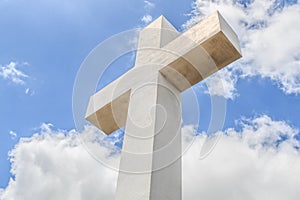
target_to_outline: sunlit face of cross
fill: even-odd
[[[140,31],[135,66],[130,70],[91,97],[85,118],[108,135],[109,134],[125,125],[125,134],[122,152],[116,198],[121,200],[144,199],[181,199],[181,98],[180,93],[234,61],[241,57],[237,36],[217,11],[212,15],[182,34],[178,33],[176,29],[162,16]],[[135,190],[135,196],[129,192]]]

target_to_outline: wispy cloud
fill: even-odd
[[[16,84],[21,85],[25,84],[25,81],[29,76],[19,69],[18,68],[22,66],[28,65],[27,63],[19,64],[16,62],[10,62],[9,64],[5,65],[4,66],[0,65],[0,77],[2,77],[4,79]]]
[[[150,13],[153,8],[155,8],[155,4],[152,2],[145,0],[144,3],[144,7],[145,13],[141,19],[142,22],[146,25],[152,21],[153,19],[152,15]]]
[[[16,132],[11,130],[9,133],[9,134],[11,138],[12,139],[16,139],[17,137],[17,133]]]
[[[28,96],[33,96],[35,93],[35,91],[29,88],[26,88],[25,90],[25,94],[30,95]]]
[[[155,4],[152,2],[146,0],[144,1],[145,5],[146,6],[144,6],[147,11],[149,11],[151,9],[155,8]]]
[[[215,1],[209,0],[196,0],[193,5],[194,10],[190,13],[191,19],[182,26],[186,29],[188,28],[216,10],[220,11],[233,27],[238,34],[241,42],[243,57],[239,62],[229,66],[230,70],[234,73],[227,73],[221,74],[220,78],[227,74],[228,76],[223,78],[225,85],[230,84],[229,80],[234,76],[241,78],[259,76],[263,78],[268,78],[277,83],[278,87],[287,94],[300,94],[300,20],[296,20],[300,18],[300,4],[293,1],[280,1],[276,0],[264,1],[254,0],[256,1],[246,1],[224,0]],[[231,99],[234,89],[229,91],[225,96]]]
[[[253,118],[243,118],[237,121],[238,130],[231,128],[224,131],[221,139],[210,155],[203,160],[199,160],[201,146],[206,138],[205,134],[198,135],[190,149],[183,155],[183,196],[185,200],[204,199],[244,199],[248,200],[257,199],[266,199],[279,200],[283,199],[298,200],[300,192],[296,186],[300,184],[300,180],[296,175],[300,173],[300,143],[295,138],[299,131],[284,121],[276,121],[265,115]],[[92,145],[99,155],[103,155],[103,162],[108,163],[115,159],[118,163],[119,154],[113,156],[109,153],[113,150],[114,142],[106,139],[93,127],[87,126],[83,132],[57,130],[50,124],[42,124],[38,132],[29,138],[22,138],[11,152],[10,159],[12,166],[11,170],[13,177],[6,188],[0,194],[0,199],[7,200],[13,199],[34,200],[44,199],[45,196],[58,200],[68,200],[99,199],[113,200],[114,196],[118,172],[106,167],[91,157],[84,148],[86,148],[82,143],[81,137],[85,138],[86,145]],[[195,129],[191,126],[185,126],[182,130],[184,136],[195,136]],[[187,139],[182,141],[189,142]]]

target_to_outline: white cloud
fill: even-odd
[[[91,157],[84,148],[75,131],[66,132],[62,131],[54,131],[50,125],[43,124],[40,133],[36,134],[29,138],[22,138],[10,154],[12,165],[11,173],[16,177],[11,179],[7,187],[4,191],[0,199],[5,200],[17,199],[22,200],[51,200],[49,199],[58,200],[76,200],[87,199],[91,200],[95,199],[113,199],[114,190],[116,182],[116,177],[117,173],[105,167]],[[89,127],[85,129],[84,134],[96,134],[95,128]],[[107,147],[99,146],[99,151],[104,152],[108,151]]]
[[[23,72],[21,70],[17,69],[18,67],[19,66],[28,65],[25,63],[22,65],[17,65],[19,64],[15,62],[11,62],[7,65],[3,66],[0,65],[0,77],[1,77],[6,80],[10,81],[16,84],[22,85],[25,84],[25,79],[28,78],[28,75],[27,75]]]
[[[297,187],[300,183],[300,179],[296,176],[300,173],[300,152],[293,147],[296,146],[299,148],[299,142],[292,137],[300,131],[293,128],[283,121],[274,121],[267,116],[263,116],[253,119],[249,119],[241,121],[241,131],[237,131],[233,129],[226,130],[225,133],[210,155],[203,160],[199,159],[199,152],[205,136],[199,136],[192,147],[183,159],[183,195],[185,200],[204,199],[208,199],[215,200],[220,199],[229,200],[236,199],[251,200],[255,199],[260,200],[270,199],[275,200],[284,200],[282,199],[296,200],[299,198],[300,192]],[[283,136],[287,138],[285,142],[277,143]]]
[[[300,132],[283,121],[275,121],[264,115],[253,119],[242,119],[237,122],[240,132],[232,128],[225,130],[223,136],[210,155],[204,159],[200,160],[200,150],[206,136],[202,135],[198,136],[192,146],[183,158],[183,196],[185,200],[204,199],[231,199],[265,199],[280,200],[284,199],[297,200],[300,194],[298,187],[300,180],[297,176],[300,172],[300,153],[295,147],[300,147],[299,142],[293,137]],[[76,131],[55,131],[51,125],[43,124],[39,132],[31,137],[21,139],[11,153],[12,168],[11,173],[15,176],[10,181],[8,186],[0,194],[0,199],[5,200],[15,199],[26,200],[53,200],[60,200],[103,199],[107,200],[114,199],[115,188],[117,179],[117,172],[105,167],[91,157],[86,151]],[[98,152],[104,156],[108,161],[119,158],[109,156],[113,145],[103,140],[103,136],[99,135],[95,128],[88,126],[81,134],[98,148]],[[184,142],[190,142],[191,138],[189,136],[195,132],[192,126],[187,126],[182,129],[185,136]]]
[[[141,21],[145,23],[146,24],[147,24],[152,21],[152,16],[150,15],[144,15],[141,19]]]
[[[35,93],[35,91],[29,88],[26,88],[25,90],[25,94],[30,95],[28,96],[33,96]]]
[[[212,76],[207,78],[205,82],[208,88],[207,94],[208,93],[211,95],[222,96],[226,98],[227,99],[231,99],[233,100],[237,95],[236,89],[235,87],[237,80],[237,76],[235,76],[234,72],[228,68],[224,68],[216,74],[212,75]]]
[[[152,2],[145,0],[144,3],[144,5],[145,13],[141,19],[142,22],[146,25],[150,23],[153,19],[152,15],[150,15],[151,10],[155,7],[155,4]]]
[[[238,34],[241,42],[243,56],[238,65],[230,66],[237,76],[237,71],[242,73],[241,77],[250,77],[259,75],[263,78],[269,78],[278,84],[279,88],[288,94],[300,94],[300,21],[296,19],[300,19],[300,4],[290,5],[280,9],[274,7],[275,0],[263,1],[255,0],[245,8],[240,4],[233,0],[221,0],[217,1],[207,0],[196,0],[193,5],[193,10],[191,14],[191,19],[182,26],[186,29],[190,27],[216,10],[220,10],[222,14],[233,27]]]
[[[4,192],[4,189],[0,188],[0,196],[1,198]]]
[[[11,130],[9,133],[9,134],[11,138],[12,139],[16,139],[17,137],[17,133]]]
[[[156,5],[152,2],[146,0],[144,1],[145,5],[145,9],[148,10],[153,9],[155,6]]]

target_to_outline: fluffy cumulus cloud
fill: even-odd
[[[21,71],[21,70],[17,68],[24,65],[28,65],[25,63],[24,63],[20,65],[18,63],[14,62],[10,62],[9,64],[5,65],[4,66],[0,65],[0,77],[13,83],[21,85],[25,84],[25,79],[28,78],[28,75]]]
[[[233,100],[237,95],[237,92],[235,86],[238,79],[238,78],[235,74],[235,72],[231,69],[225,68],[215,75],[212,75],[214,76],[208,78],[205,82],[208,89],[207,92],[208,93],[211,95],[223,96],[224,98]],[[200,86],[204,86],[202,85],[200,84]]]
[[[199,150],[203,141],[203,136],[198,137],[190,150],[183,158],[183,175],[184,199],[188,200],[199,199],[210,199],[215,200],[219,199],[230,200],[234,199],[257,200],[271,199],[274,200],[281,200],[285,199],[294,200],[298,199],[300,194],[298,187],[300,180],[297,175],[300,173],[300,162],[299,141],[294,138],[299,132],[297,129],[293,128],[284,121],[274,121],[267,116],[262,116],[254,119],[245,119],[240,122],[241,128],[239,131],[232,129],[226,130],[224,135],[209,156],[202,160],[199,159]]]
[[[75,131],[65,132],[67,131],[55,131],[50,124],[42,124],[40,133],[36,134],[29,138],[23,138],[10,153],[12,167],[11,172],[13,176],[8,185],[2,193],[0,197],[1,200],[11,200],[15,199],[22,200],[61,200],[106,199],[113,199],[115,185],[116,183],[117,172],[105,167],[90,156],[84,148],[78,135]],[[87,127],[82,133],[87,137],[95,139],[96,130],[91,127]],[[106,154],[109,150],[109,145],[99,145],[99,153]]]
[[[229,128],[225,130],[221,139],[209,156],[199,160],[201,147],[206,138],[205,134],[198,135],[190,149],[183,156],[183,196],[185,200],[204,199],[222,199],[226,200],[239,199],[267,199],[280,200],[284,199],[297,200],[300,194],[298,187],[300,183],[298,175],[300,171],[300,146],[299,141],[295,139],[300,131],[283,121],[276,121],[265,115],[250,119],[242,119],[237,122],[238,129]],[[110,163],[112,159],[118,162],[119,155],[112,140],[107,140],[92,127],[88,126],[81,132],[56,130],[49,124],[43,124],[39,132],[31,137],[21,139],[14,149],[9,153],[12,164],[11,172],[13,176],[5,189],[0,189],[0,200],[7,200],[17,199],[22,200],[53,200],[114,199],[117,176],[116,171],[106,167],[91,156],[85,149],[90,144],[95,147],[97,152],[103,155],[104,161]],[[183,130],[186,140],[190,141],[195,132],[193,126],[185,126]]]
[[[269,0],[265,1],[255,0],[220,0],[216,1],[212,0],[196,0],[193,5],[193,9],[190,20],[182,26],[186,29],[190,27],[202,19],[216,10],[219,10],[237,33],[240,39],[242,49],[243,57],[240,61],[228,67],[235,72],[233,73],[240,78],[247,77],[259,76],[263,78],[268,78],[275,82],[286,94],[300,94],[300,20],[300,5],[297,1],[279,0]],[[222,80],[224,84],[224,89],[220,94],[218,85],[215,92],[224,96],[225,90],[225,97],[230,98],[234,97],[234,92],[235,82],[228,78],[233,75],[221,71],[221,76],[226,76]]]

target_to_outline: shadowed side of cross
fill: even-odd
[[[108,135],[109,134],[125,125],[125,133],[120,164],[120,169],[117,187],[116,200],[125,200],[142,199],[146,200],[163,199],[181,200],[181,98],[180,93],[234,61],[241,57],[239,44],[237,36],[220,14],[216,12],[182,34],[178,33],[176,29],[162,16],[140,31],[137,55],[135,64],[133,68],[91,97],[85,118]]]

